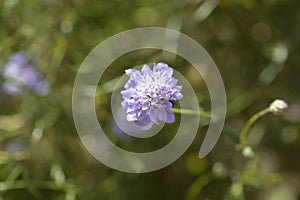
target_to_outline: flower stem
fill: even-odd
[[[63,183],[59,184],[53,181],[34,181],[22,180],[18,180],[16,181],[12,181],[0,182],[0,191],[12,190],[28,188],[32,187],[36,187],[41,189],[45,189],[57,191],[62,191],[66,192],[71,191],[75,192],[77,191],[77,187],[75,185],[68,183]]]
[[[248,141],[247,139],[248,133],[253,124],[261,117],[266,114],[270,112],[270,109],[268,108],[266,108],[262,110],[253,115],[246,123],[242,130],[240,135],[240,139],[242,147],[245,147],[247,145]]]
[[[194,115],[199,115],[206,118],[211,118],[211,114],[205,111],[201,110],[198,111],[200,112],[197,112],[193,110],[186,109],[176,108],[171,108],[172,111],[177,114],[181,114]]]

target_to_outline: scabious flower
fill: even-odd
[[[7,62],[0,71],[3,77],[4,83],[3,81],[2,88],[3,92],[8,95],[19,95],[23,94],[27,90],[32,90],[37,94],[42,96],[48,94],[50,87],[49,83],[43,79],[41,74],[36,67],[29,63],[29,59],[24,52],[19,52],[12,55]]]
[[[174,103],[172,102],[182,98],[183,96],[181,92],[182,86],[177,85],[178,80],[172,77],[173,73],[173,69],[169,67],[166,63],[158,63],[153,65],[153,69],[152,71],[148,65],[144,65],[140,71],[135,69],[130,69],[124,70],[129,78],[128,82],[125,84],[124,89],[126,89],[120,92],[124,100],[121,103],[122,107],[126,110],[126,120],[134,122],[138,125],[144,130],[150,129],[154,123],[158,125],[158,120],[163,121],[167,123],[172,123],[176,120],[174,114],[170,108],[172,108]]]

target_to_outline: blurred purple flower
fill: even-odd
[[[172,77],[173,73],[173,69],[164,63],[153,64],[153,69],[152,71],[148,65],[143,66],[141,71],[134,69],[130,69],[124,70],[129,77],[129,81],[125,84],[124,89],[126,89],[120,92],[124,99],[121,104],[126,111],[127,115],[127,120],[134,122],[138,125],[144,130],[150,129],[154,123],[158,124],[157,119],[161,121],[165,121],[167,123],[172,123],[175,121],[175,117],[173,113],[170,109],[173,105],[173,101],[181,99],[183,96],[181,92],[182,86],[177,85],[178,80]]]
[[[50,86],[48,82],[42,78],[40,71],[34,66],[29,63],[29,59],[27,55],[23,52],[19,52],[10,56],[9,60],[3,67],[1,71],[4,81],[2,88],[4,92],[9,95],[19,95],[23,94],[27,90],[31,90],[35,91],[39,95],[47,95],[50,90]]]
[[[13,54],[9,57],[9,61],[16,64],[20,66],[26,65],[29,61],[29,59],[25,52],[21,51],[20,52]]]
[[[6,82],[2,85],[2,89],[6,94],[11,95],[22,94],[23,92],[20,87],[15,84],[9,83],[10,82]]]

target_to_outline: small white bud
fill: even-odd
[[[288,106],[286,102],[282,100],[278,99],[274,100],[270,105],[269,108],[272,113],[280,115],[278,114],[280,114],[285,110],[289,107]]]
[[[252,158],[254,155],[254,153],[251,147],[249,146],[247,146],[243,148],[242,153],[244,157],[248,158]]]

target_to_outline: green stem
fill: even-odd
[[[205,111],[201,110],[199,110],[199,112],[192,110],[187,109],[175,108],[170,109],[175,113],[178,114],[196,115],[199,115],[206,118],[211,118],[211,114]]]
[[[19,189],[30,188],[35,187],[43,189],[53,190],[58,191],[62,191],[67,192],[72,191],[76,192],[77,190],[76,186],[68,183],[64,183],[58,184],[56,182],[52,181],[34,181],[22,180],[19,180],[15,181],[10,181],[0,182],[0,191],[12,190]]]
[[[191,200],[196,199],[197,195],[201,192],[203,188],[209,184],[214,178],[208,173],[207,173],[199,176],[192,184],[188,189],[185,198],[187,200]]]
[[[266,108],[262,110],[252,116],[247,122],[243,128],[240,135],[240,139],[242,147],[244,147],[248,144],[248,140],[247,139],[248,133],[253,124],[261,117],[266,114],[270,112],[269,108]]]

